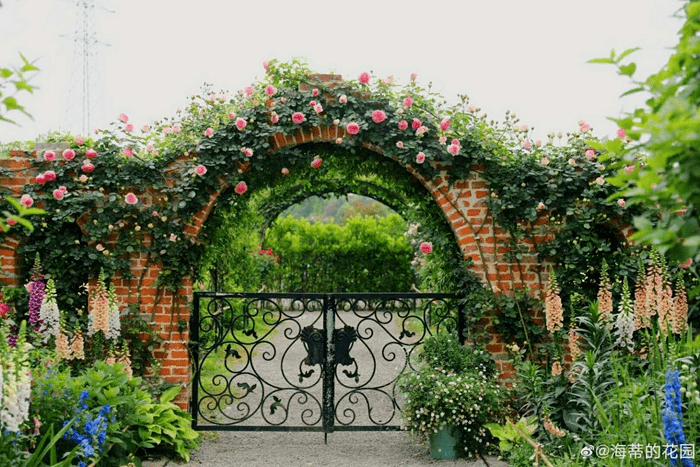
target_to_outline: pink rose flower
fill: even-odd
[[[312,91],[312,96],[318,96],[319,94],[319,90],[315,88]]]
[[[471,113],[477,112],[476,111],[476,106],[472,104],[468,104],[470,105],[467,105],[467,111]]]
[[[149,125],[143,125],[141,128],[141,132],[144,133],[146,133],[150,131],[150,129]]]
[[[62,200],[64,197],[65,193],[63,190],[59,189],[55,189],[54,191],[53,189],[53,197],[57,200]]]
[[[267,85],[265,89],[265,94],[268,96],[273,96],[277,91],[277,90],[274,86],[270,84],[271,85]]]
[[[15,226],[17,223],[17,221],[16,220],[11,218],[7,218],[6,221],[7,224],[11,226]]]
[[[281,172],[283,175],[287,175],[289,174],[289,170],[285,167],[286,168],[282,168]]]
[[[285,97],[281,97],[280,100],[281,103],[284,104],[287,102],[287,98]]]
[[[600,177],[598,177],[597,179],[596,177],[595,183],[596,183],[601,186],[605,183],[605,182],[604,178]]]
[[[393,75],[391,75],[387,77],[383,79],[382,78],[383,83],[389,85],[393,85],[395,80]]]
[[[380,110],[376,110],[372,112],[372,117],[371,115],[372,120],[376,123],[380,123],[384,121],[386,119],[386,115],[384,111]]]
[[[586,133],[590,132],[591,128],[590,124],[584,123],[580,126],[579,131],[582,133]]]
[[[617,138],[622,139],[623,139],[626,137],[626,133],[625,130],[620,128],[620,129],[617,130],[616,134]]]
[[[66,191],[67,193],[67,188],[64,186],[59,186],[59,188],[57,188],[65,193]]]
[[[314,100],[313,100],[311,101],[310,102],[310,107],[312,107],[312,108],[318,103]]]
[[[86,151],[85,156],[89,159],[91,159],[97,157],[98,153],[95,150],[91,148]]]
[[[172,126],[172,129],[173,133],[178,133],[182,130],[181,129],[180,125],[176,124]]]
[[[129,119],[127,115],[123,113],[120,113],[118,118],[120,118],[118,119],[124,123],[127,123]]]
[[[122,154],[126,157],[128,158],[132,158],[134,154],[132,149],[128,147],[127,147],[122,150]]]
[[[398,128],[401,130],[406,130],[408,127],[408,122],[405,120],[401,120],[398,124]]]
[[[31,196],[27,194],[23,194],[20,199],[20,204],[21,204],[27,207],[31,207],[34,203],[34,201],[31,197]]]
[[[243,119],[239,117],[237,118],[236,119],[235,124],[238,130],[241,131],[246,128],[247,124],[246,120]]]
[[[585,157],[590,160],[596,158],[595,151],[591,149],[587,149],[585,153]]]
[[[249,148],[245,148],[244,151],[244,153],[246,157],[250,157],[252,156],[254,152],[253,149]]]
[[[620,198],[619,200],[618,198],[617,204],[621,207],[625,207],[626,205],[626,203],[624,199]]]
[[[414,118],[412,122],[412,129],[416,130],[417,129],[421,126],[422,126],[422,122],[419,119],[415,118]]]
[[[574,166],[576,165],[576,162],[574,158],[570,158],[568,161],[568,164],[573,167]]]
[[[48,170],[44,172],[44,178],[46,182],[54,181],[56,179],[56,175],[54,171],[50,170]]]
[[[91,173],[94,171],[95,167],[93,164],[88,161],[85,161],[82,166],[81,168],[83,172],[87,173]]]
[[[626,174],[630,174],[634,172],[635,168],[635,166],[634,165],[630,165],[625,167],[625,172]]]
[[[67,161],[70,161],[74,159],[76,154],[74,150],[70,149],[65,149],[62,154],[63,158]]]
[[[246,95],[247,96],[251,96],[254,92],[254,87],[252,86],[248,86],[244,88],[244,92]]]
[[[358,80],[361,84],[368,84],[371,78],[370,74],[366,72],[364,72],[359,75]]]
[[[266,59],[263,63],[263,68],[264,68],[266,72],[268,72],[270,71],[270,67],[267,60]]]
[[[457,139],[453,139],[451,142],[451,144],[455,145],[460,146],[460,141]]]
[[[523,141],[522,146],[526,149],[531,149],[532,145],[530,141],[526,140],[527,141]]]
[[[693,263],[693,259],[691,258],[689,258],[679,265],[680,268],[685,269],[689,268],[692,264]]]
[[[78,181],[85,183],[88,179],[87,175],[83,174],[78,178],[80,180]]]
[[[404,143],[402,141],[398,141],[396,144],[397,148],[401,148],[400,149],[404,148]]]
[[[242,181],[238,183],[235,188],[235,192],[238,194],[242,194],[246,192],[247,190],[247,186],[245,182],[243,181]]]
[[[125,132],[129,133],[130,131],[131,133],[134,129],[134,125],[130,123],[125,125]]]
[[[542,166],[546,166],[550,163],[549,159],[545,156],[540,161],[540,162]]]
[[[426,155],[422,152],[420,152],[417,154],[416,161],[418,164],[423,164],[425,160]]]
[[[343,138],[336,138],[335,142],[337,143],[335,144],[342,144],[343,140]]]
[[[55,152],[49,150],[44,153],[44,157],[45,161],[54,161],[56,157]]]
[[[420,126],[416,131],[416,136],[421,136],[427,132],[428,130],[429,129],[425,126]]]
[[[44,177],[44,174],[40,174],[35,177],[35,179],[36,183],[40,184],[44,184],[46,181]]]
[[[448,137],[442,136],[440,137],[439,138],[439,143],[443,145],[446,144],[447,138]]]
[[[410,75],[410,79],[413,83],[416,80],[417,76],[417,74],[415,73],[411,73]]]
[[[343,104],[347,103],[347,96],[344,94],[339,97],[339,103]]]
[[[459,145],[451,144],[448,146],[447,147],[447,151],[451,154],[455,156],[459,154],[460,150],[460,146]]]
[[[333,121],[333,125],[336,126],[338,126],[340,124],[340,120],[338,119],[334,119]]]
[[[443,119],[440,124],[440,127],[442,131],[447,131],[451,123],[451,120],[447,119]]]
[[[203,165],[200,164],[196,166],[195,171],[196,174],[201,176],[207,173],[207,168]]]
[[[304,122],[305,118],[304,114],[300,112],[295,112],[292,116],[292,121],[296,124],[300,124]]]
[[[77,145],[82,145],[85,143],[85,139],[81,136],[79,135],[75,137],[74,140]]]
[[[214,132],[213,128],[209,127],[204,132],[204,136],[208,138],[210,138],[212,137]]]
[[[167,126],[163,128],[162,131],[163,134],[167,135],[172,133],[172,128],[171,128]]]
[[[430,254],[432,251],[433,250],[432,243],[428,242],[422,242],[419,247],[420,251],[424,254]]]
[[[311,163],[311,167],[315,169],[319,168],[322,164],[323,160],[320,157],[316,156]]]
[[[403,106],[406,108],[410,108],[413,104],[414,102],[412,98],[410,97],[406,97],[403,101]]]
[[[133,192],[130,192],[126,194],[124,200],[127,204],[133,205],[137,203],[138,202],[138,198],[136,196]]]
[[[542,202],[540,202],[537,207],[538,210],[544,210],[546,207],[544,203]]]
[[[270,117],[271,123],[276,123],[279,121],[279,117],[277,113],[273,111]]]
[[[232,120],[236,118],[236,114],[234,113],[228,113],[228,115],[227,115],[230,120]]]
[[[174,242],[175,242],[177,238],[175,234],[173,233],[171,233],[169,237],[169,241]]]
[[[323,108],[321,104],[316,104],[314,107],[314,111],[317,113],[321,113],[323,112]]]
[[[153,152],[154,148],[155,147],[151,144],[147,145],[146,148],[147,152]]]
[[[359,125],[355,122],[350,122],[346,127],[347,132],[351,135],[355,135],[359,133],[360,129]]]

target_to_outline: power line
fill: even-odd
[[[98,58],[98,46],[107,46],[111,45],[99,40],[95,23],[95,12],[96,8],[112,13],[114,12],[95,4],[100,0],[72,0],[76,7],[76,29],[72,34],[60,35],[74,40],[73,62],[71,68],[71,76],[66,109],[66,119],[69,123],[77,126],[77,122],[81,122],[82,134],[87,134],[91,126],[91,115],[95,106],[95,92],[98,88],[99,74],[96,65]],[[80,95],[78,99],[74,98],[76,94]],[[80,106],[76,106],[76,102],[80,102]],[[75,75],[80,74],[79,78]]]

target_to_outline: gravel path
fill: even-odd
[[[508,465],[492,456],[485,456],[486,464],[481,460],[435,460],[430,457],[426,443],[417,442],[408,432],[338,432],[329,434],[327,446],[323,441],[323,433],[295,432],[219,432],[205,434],[200,451],[193,452],[189,462],[180,464],[167,459],[145,462],[144,467],[169,467],[188,466],[227,467],[231,466],[252,467],[390,467],[398,466],[415,467],[423,466],[506,467]]]

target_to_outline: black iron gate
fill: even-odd
[[[344,430],[400,430],[401,397],[396,387],[396,379],[401,372],[415,364],[416,350],[428,336],[442,329],[464,330],[464,314],[457,297],[451,294],[409,293],[338,293],[334,294],[292,293],[230,293],[196,292],[191,320],[191,346],[194,368],[191,410],[195,430],[297,430],[330,432]]]

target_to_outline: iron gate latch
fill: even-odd
[[[301,362],[308,366],[320,365],[323,370],[325,355],[325,338],[323,330],[315,328],[312,326],[303,327],[300,337],[307,352],[307,357]],[[333,330],[333,341],[335,349],[334,358],[334,366],[340,364],[344,366],[355,364],[355,359],[350,356],[350,351],[357,338],[357,332],[354,327],[347,325],[342,328]],[[301,382],[304,378],[312,376],[313,370],[306,372],[300,371],[299,378]],[[357,377],[356,371],[351,377]]]

